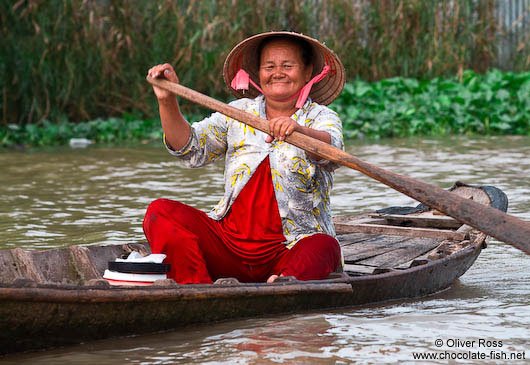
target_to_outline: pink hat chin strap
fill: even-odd
[[[253,81],[250,78],[248,73],[242,69],[239,69],[235,76],[231,82],[231,87],[236,90],[248,90],[249,88],[249,82],[261,93],[263,94],[263,90]]]
[[[316,83],[320,81],[326,76],[329,71],[331,67],[328,65],[326,65],[319,74],[312,78],[299,92],[288,98],[282,101],[288,101],[297,98],[296,107],[298,109],[302,108],[310,93],[312,86]],[[260,93],[264,94],[263,90],[254,82],[250,78],[248,73],[240,68],[231,82],[231,87],[236,90],[249,90],[249,83],[251,83]]]

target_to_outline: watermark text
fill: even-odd
[[[507,351],[502,340],[480,339],[463,339],[455,338],[443,339],[439,338],[434,341],[435,347],[439,348],[439,351],[435,351],[413,352],[413,359],[416,360],[514,360],[527,360],[526,351]]]

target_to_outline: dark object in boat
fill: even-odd
[[[19,248],[0,251],[0,354],[65,345],[115,336],[133,335],[175,329],[185,326],[239,318],[360,305],[384,301],[425,296],[447,288],[469,269],[485,246],[486,235],[428,208],[414,213],[399,211],[334,217],[334,222],[345,261],[344,272],[331,274],[327,279],[316,281],[298,281],[292,278],[272,283],[241,283],[232,278],[221,279],[212,285],[180,285],[169,279],[155,281],[153,286],[112,286],[101,277],[110,261],[134,251],[146,255],[150,253],[148,243],[105,246],[74,246],[41,251],[32,251]],[[476,187],[459,184],[452,188],[453,192],[469,199],[506,209],[506,195],[494,187]]]
[[[482,190],[486,193],[491,203],[490,204],[492,207],[500,210],[506,213],[508,206],[508,199],[505,193],[501,190],[495,187],[491,186],[486,186],[470,185],[457,181],[448,191],[452,191],[460,187],[470,187]],[[431,210],[428,206],[420,202],[416,207],[400,206],[394,206],[381,209],[376,211],[377,213],[384,214],[409,214],[425,212]]]
[[[124,262],[108,261],[108,269],[112,271],[127,273],[150,274],[164,274],[170,272],[170,264],[156,263],[128,262]]]

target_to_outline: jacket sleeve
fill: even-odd
[[[327,132],[331,137],[331,145],[339,149],[344,150],[344,145],[342,123],[337,113],[327,107],[323,107],[313,119],[310,127],[316,130],[323,131]],[[312,161],[318,165],[327,165],[326,168],[335,169],[340,166],[327,160],[321,160],[317,161]]]
[[[183,161],[186,166],[194,168],[203,166],[223,157],[227,149],[227,117],[220,113],[216,112],[209,117],[202,120],[191,125],[191,132],[187,143],[181,150],[174,150],[169,147],[164,139],[167,150],[173,155]]]

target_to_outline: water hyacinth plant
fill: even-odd
[[[350,137],[359,137],[378,138],[400,136],[462,134],[503,134],[530,135],[530,72],[517,73],[500,71],[496,69],[481,75],[469,70],[463,72],[461,81],[457,78],[437,78],[421,81],[416,79],[399,77],[386,79],[372,83],[360,80],[348,83],[340,96],[331,106],[342,118],[344,127]]]
[[[54,146],[67,145],[72,139],[77,140],[77,139],[86,140],[86,144],[90,143],[104,143],[108,144],[125,143],[139,143],[162,139],[162,132],[159,120],[142,120],[129,115],[125,115],[121,118],[96,119],[88,122],[70,123],[64,120],[58,123],[52,123],[46,120],[39,124],[28,124],[24,125],[10,124],[6,126],[0,126],[0,146],[13,147],[40,146]]]

